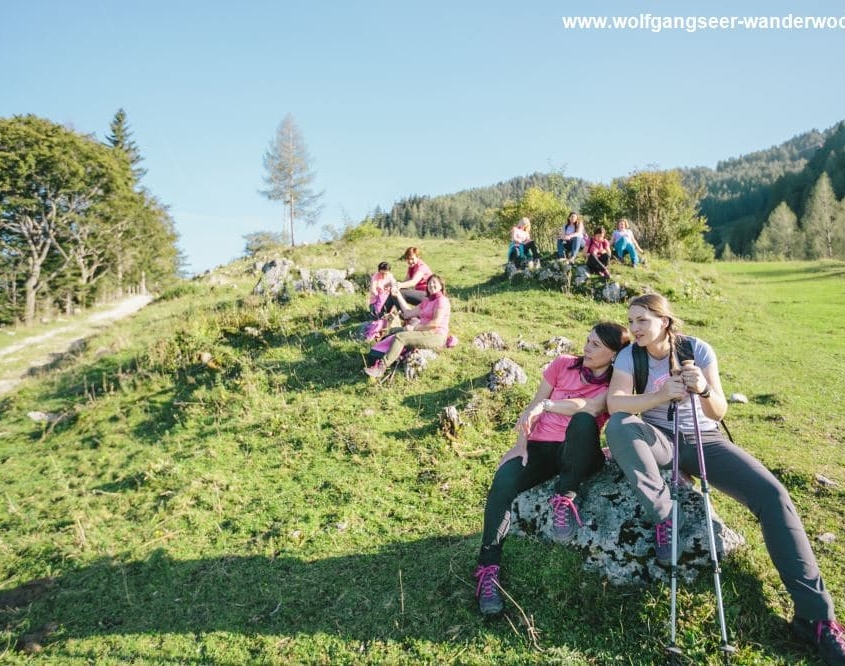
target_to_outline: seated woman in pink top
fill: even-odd
[[[403,255],[403,259],[408,262],[407,279],[397,284],[402,295],[409,304],[418,304],[427,297],[426,286],[428,279],[432,274],[431,269],[422,261],[419,248],[414,247],[408,247]]]
[[[371,316],[376,320],[391,309],[387,307],[387,302],[390,297],[392,287],[397,283],[391,271],[390,263],[384,261],[379,263],[377,272],[371,276],[370,285],[368,296],[368,306]]]
[[[377,360],[374,365],[363,369],[366,374],[374,378],[381,378],[390,366],[397,361],[406,346],[417,348],[437,349],[445,346],[448,334],[451,311],[451,304],[445,292],[445,283],[442,278],[435,274],[430,276],[427,282],[427,298],[415,307],[410,306],[398,289],[394,289],[393,295],[397,300],[405,321],[410,322],[417,319],[417,323],[408,323],[404,330],[395,333],[390,347],[383,358]]]
[[[605,229],[602,227],[597,227],[593,235],[588,242],[586,247],[587,255],[587,268],[590,273],[600,275],[606,278],[610,278],[608,267],[611,256],[610,247],[610,243],[605,236]]]

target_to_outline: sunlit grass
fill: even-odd
[[[299,297],[279,305],[248,295],[255,280],[244,262],[232,265],[215,285],[199,282],[179,287],[129,320],[115,324],[65,365],[1,398],[0,592],[10,592],[35,579],[55,577],[55,583],[15,610],[2,610],[3,661],[24,663],[31,659],[13,648],[18,639],[55,621],[58,630],[42,640],[43,653],[58,663],[281,663],[661,664],[669,603],[665,587],[617,588],[581,571],[578,553],[544,543],[511,538],[504,553],[505,585],[526,616],[512,609],[507,620],[485,624],[475,610],[471,573],[478,544],[484,498],[496,461],[511,442],[514,417],[532,394],[548,356],[516,348],[518,338],[537,344],[561,334],[580,347],[591,324],[600,318],[625,319],[625,304],[603,304],[530,283],[510,285],[502,277],[502,247],[489,241],[385,241],[377,246],[322,245],[296,249],[293,259],[311,267],[351,267],[365,276],[383,259],[394,262],[408,244],[422,247],[426,261],[445,276],[454,301],[453,331],[462,343],[440,354],[420,379],[376,386],[361,373],[364,345],[351,337],[365,313],[364,296]],[[845,343],[840,333],[845,267],[842,263],[670,265],[655,261],[646,270],[616,269],[633,291],[650,288],[669,294],[688,331],[712,342],[719,355],[726,391],[746,394],[749,404],[732,406],[727,422],[740,443],[771,466],[794,495],[835,601],[844,603],[845,559],[840,513],[845,477],[841,382]],[[724,565],[725,604],[740,664],[812,664],[814,657],[787,637],[783,624],[792,610],[748,511],[715,491],[716,509],[750,544]],[[693,663],[718,663],[712,586],[707,576],[680,593],[679,635]],[[486,390],[486,373],[500,356],[512,357],[528,371],[529,384],[498,395]],[[456,405],[465,419],[457,440],[443,436],[438,417],[446,405]],[[470,342],[476,334],[495,330],[511,345],[505,352],[478,351]],[[33,409],[64,415],[59,423],[40,425],[25,417]],[[829,545],[815,539],[826,531],[839,537]],[[839,483],[821,487],[817,473]]]

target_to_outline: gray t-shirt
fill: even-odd
[[[647,354],[649,366],[648,378],[644,393],[658,392],[669,377],[669,356],[659,361]],[[667,418],[669,403],[665,402],[642,413],[641,417],[645,422],[664,429],[673,430],[675,424]],[[715,361],[716,357],[712,347],[707,343],[696,338],[691,338],[695,365],[703,370]],[[686,434],[695,433],[690,400],[687,396],[678,404],[679,412],[679,429]],[[631,344],[619,352],[614,363],[614,372],[619,371],[624,372],[634,377],[634,368]],[[703,432],[719,429],[718,423],[705,415],[700,406],[700,399],[696,399],[699,428]]]

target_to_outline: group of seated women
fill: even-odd
[[[433,273],[421,259],[419,248],[409,246],[402,257],[408,264],[406,279],[400,282],[393,277],[388,262],[379,263],[377,272],[372,275],[369,296],[369,311],[375,318],[387,316],[394,312],[400,314],[402,325],[388,330],[385,337],[367,354],[372,364],[365,367],[364,372],[369,376],[376,379],[380,378],[399,360],[406,348],[438,349],[444,347],[448,341],[451,304],[446,294],[446,285],[442,277]]]
[[[557,258],[573,265],[583,252],[586,256],[586,266],[590,273],[610,278],[609,265],[612,258],[624,263],[626,255],[634,267],[639,265],[643,251],[636,239],[626,218],[621,218],[617,223],[617,228],[607,240],[605,227],[596,227],[592,235],[587,234],[584,224],[577,212],[571,212],[557,235]],[[529,267],[540,267],[540,255],[530,235],[530,219],[524,216],[511,230],[511,241],[508,253],[508,260],[516,264],[520,259],[529,259]]]

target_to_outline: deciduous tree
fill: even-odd
[[[704,234],[708,229],[704,218],[698,214],[698,197],[684,189],[679,171],[640,171],[627,178],[623,183],[624,203],[628,216],[636,227],[640,244],[667,258],[684,258],[696,261],[706,261],[713,259],[713,248],[704,241]]]
[[[557,233],[564,222],[568,212],[566,204],[556,194],[532,186],[525,192],[524,196],[517,201],[506,202],[496,213],[497,221],[497,236],[502,237],[509,237],[510,229],[523,217],[528,217],[531,221],[531,235],[539,250],[546,253],[554,251],[557,237]]]
[[[754,243],[752,253],[755,259],[766,260],[794,259],[804,255],[803,243],[800,237],[797,222],[797,217],[785,202],[781,202],[772,212],[760,234]]]
[[[837,222],[842,219],[840,215],[841,204],[836,200],[829,176],[824,171],[814,185],[810,193],[802,222],[804,245],[807,259],[833,258],[837,238],[840,234]]]
[[[0,120],[0,221],[2,228],[3,255],[9,257],[22,270],[24,297],[23,321],[28,324],[34,320],[38,293],[46,290],[52,279],[64,271],[73,260],[72,251],[74,237],[87,222],[86,215],[120,186],[121,175],[118,162],[106,147],[87,137],[83,137],[49,121],[30,115]]]

